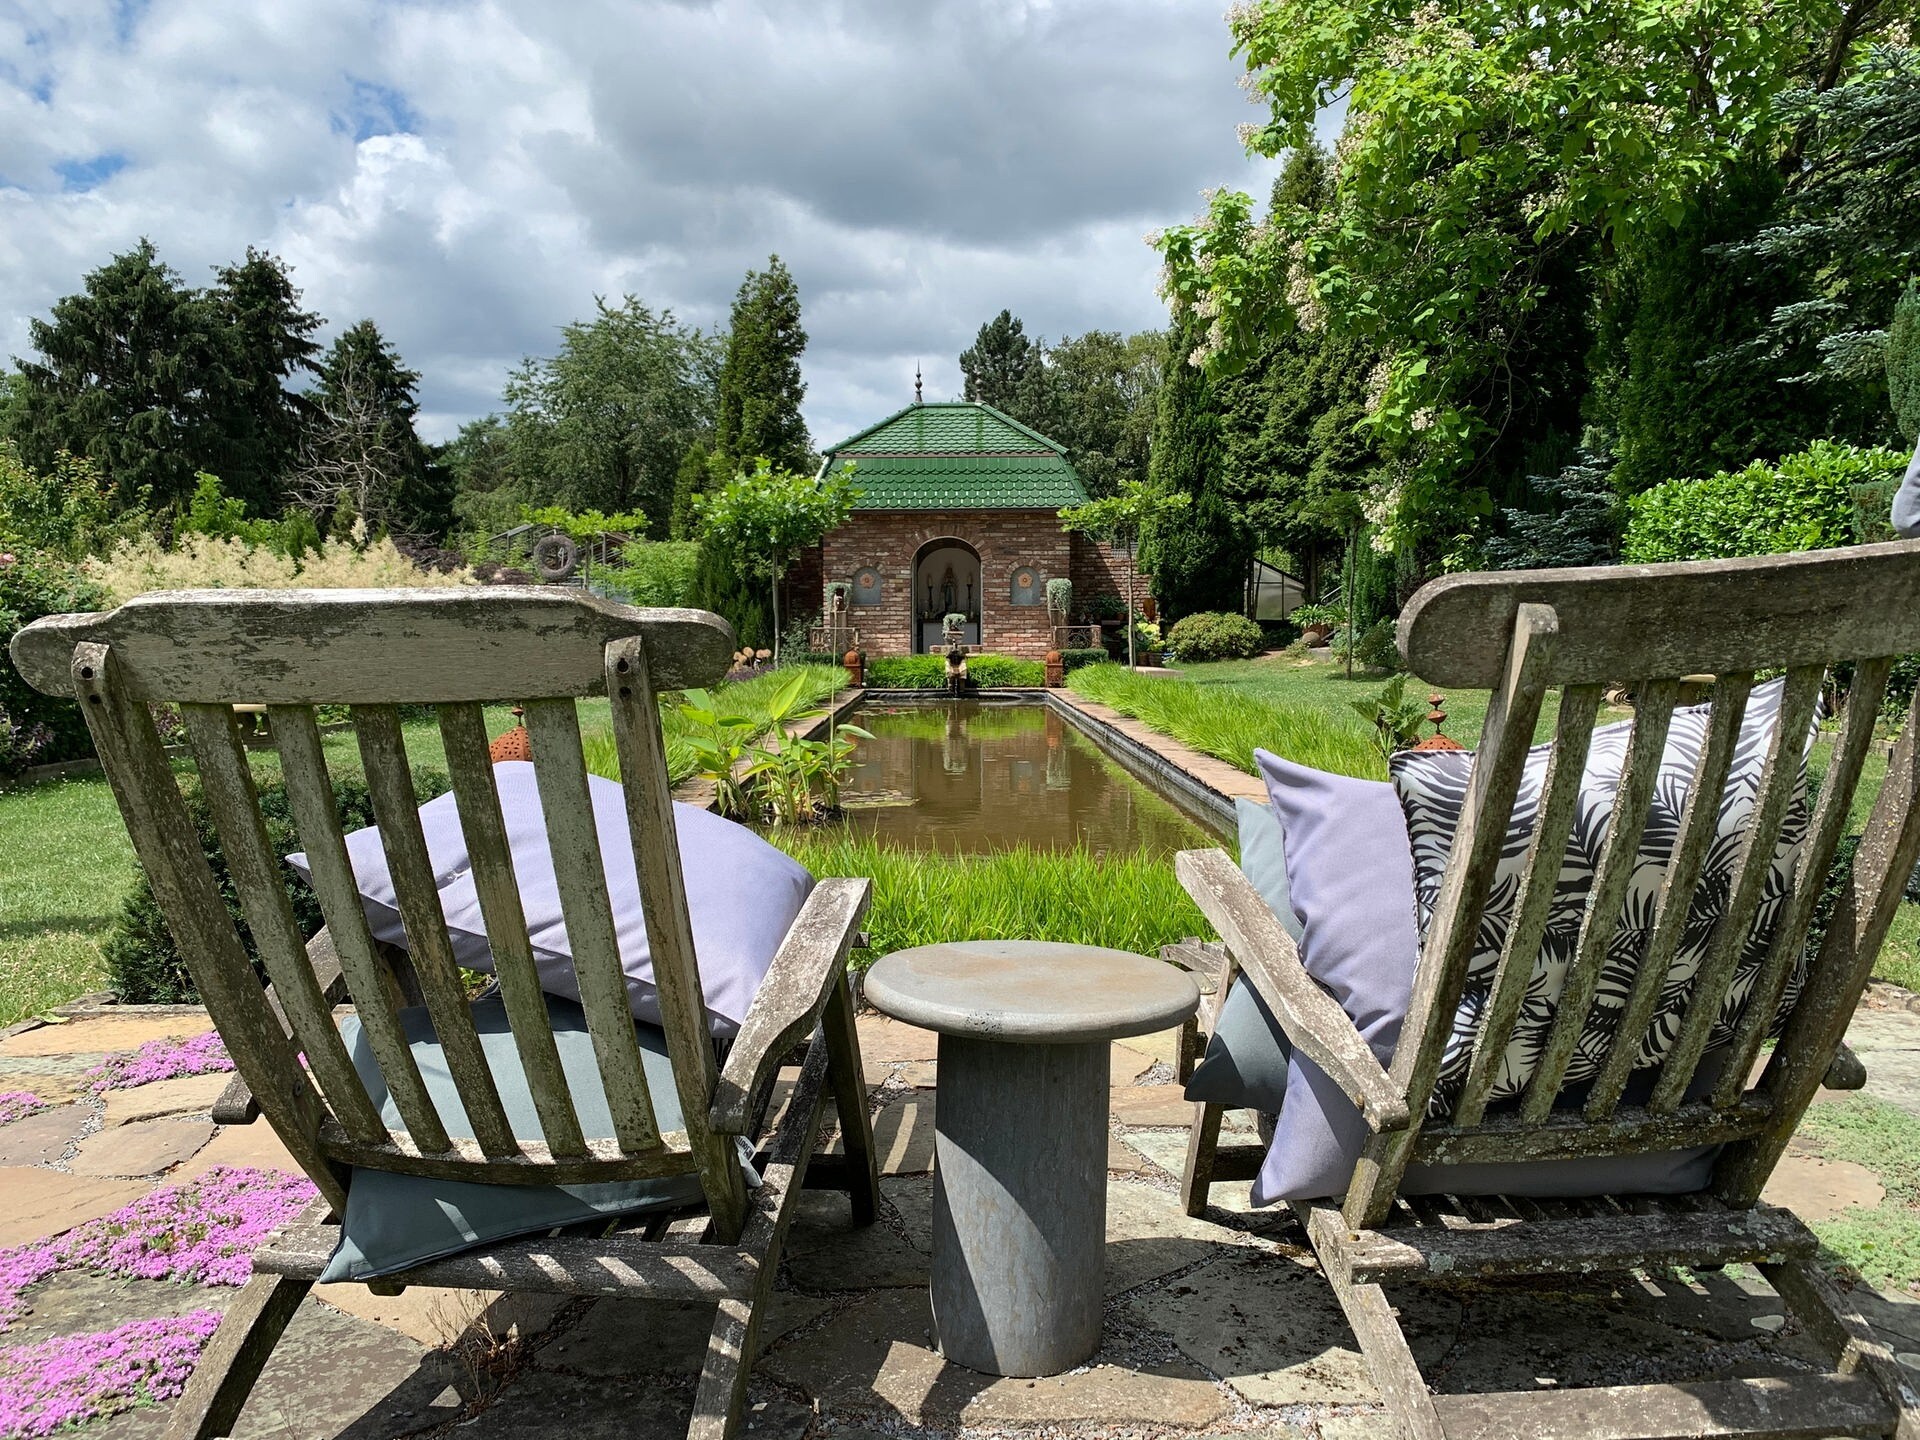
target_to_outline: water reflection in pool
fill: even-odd
[[[957,852],[991,851],[1019,845],[1062,851],[1080,845],[1095,853],[1160,854],[1219,842],[1171,803],[1132,778],[1054,710],[1043,705],[960,702],[864,706],[851,719],[875,737],[859,743],[857,764],[842,794],[850,829],[871,834],[889,846]]]

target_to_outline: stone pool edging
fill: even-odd
[[[1237,832],[1236,799],[1244,798],[1266,803],[1267,791],[1260,779],[1212,756],[1208,756],[1105,705],[1090,701],[1064,690],[1044,691],[1047,703],[1138,779],[1160,789],[1177,791],[1182,798],[1205,814],[1214,826],[1230,837]]]

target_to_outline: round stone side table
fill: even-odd
[[[931,1296],[941,1353],[950,1361],[988,1373],[1028,1378],[1056,1374],[1082,1364],[1099,1349],[1102,1328],[1108,1134],[1109,1041],[1173,1027],[1195,1012],[1200,996],[1191,978],[1165,962],[1115,950],[1046,942],[974,941],[920,947],[884,956],[867,973],[864,995],[876,1008],[897,1019],[938,1032]]]

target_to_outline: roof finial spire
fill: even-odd
[[[914,403],[917,405],[922,403],[922,380],[920,363],[916,361],[914,392]]]

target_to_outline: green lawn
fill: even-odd
[[[105,986],[107,975],[100,948],[135,881],[131,845],[105,780],[95,775],[0,792],[0,1027]],[[444,747],[435,720],[408,720],[403,727],[410,761],[416,769],[445,769]],[[719,688],[726,704],[746,714],[758,709],[791,672]],[[354,735],[342,731],[323,738],[328,767],[336,776],[360,771]],[[663,711],[671,765],[677,781],[692,772],[692,753],[676,740],[687,727],[670,705]],[[608,704],[603,698],[579,701],[580,726],[587,737],[611,733]],[[808,693],[818,699],[845,683],[839,667],[810,665]],[[487,707],[488,735],[499,735],[516,723],[507,707]],[[256,772],[263,780],[278,770],[277,755],[261,750],[250,757]]]

